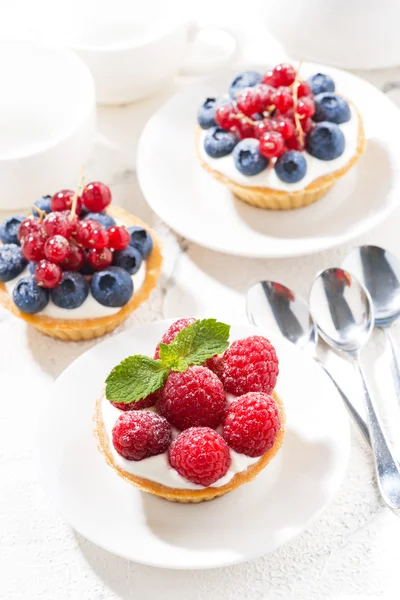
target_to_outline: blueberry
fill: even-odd
[[[338,124],[344,123],[350,120],[351,116],[349,105],[345,99],[333,93],[326,92],[319,94],[315,97],[315,112],[313,118],[315,122],[328,121]]]
[[[89,213],[90,211],[85,207],[87,206],[83,205],[81,211],[80,215],[79,216],[81,220],[85,218]]]
[[[3,244],[15,244],[19,245],[18,235],[18,230],[21,223],[26,217],[17,215],[7,218],[0,226],[0,239]]]
[[[297,183],[305,176],[307,168],[307,164],[306,160],[301,152],[293,150],[285,152],[277,159],[275,165],[275,171],[279,179],[287,183]]]
[[[29,272],[33,275],[35,271],[37,263],[33,262],[29,262],[28,266]]]
[[[208,97],[204,102],[200,108],[197,115],[197,119],[199,124],[201,128],[206,129],[216,126],[215,117],[215,113],[217,106],[217,98],[213,97]]]
[[[7,282],[15,278],[22,273],[26,266],[28,261],[25,259],[19,246],[15,244],[7,244],[0,246],[0,282]]]
[[[127,228],[131,238],[130,245],[137,249],[140,253],[143,259],[147,259],[151,252],[153,248],[153,242],[152,238],[150,234],[147,230],[142,227],[138,226],[132,226]]]
[[[80,270],[79,272],[84,275],[89,276],[93,275],[96,271],[88,261],[86,256],[85,264],[84,265]]]
[[[142,263],[142,257],[139,251],[135,247],[128,245],[125,249],[118,251],[113,252],[113,265],[120,267],[127,271],[131,275],[135,274],[139,269]]]
[[[269,164],[269,160],[259,152],[259,141],[253,138],[248,138],[239,142],[234,149],[233,156],[236,168],[244,175],[249,176],[253,176],[258,174],[264,170]]]
[[[35,207],[37,207],[42,211],[44,211],[48,215],[51,211],[51,195],[47,195],[42,197],[34,203],[34,205],[32,209],[32,215],[39,217],[39,212],[35,210]]]
[[[50,291],[51,298],[55,305],[59,306],[60,308],[71,309],[77,308],[83,304],[89,293],[89,285],[84,276],[77,272],[64,271],[62,277],[60,284]]]
[[[87,212],[84,217],[83,220],[93,219],[100,223],[103,227],[107,229],[112,226],[116,224],[115,220],[109,215],[108,214],[104,212],[96,213],[91,212]]]
[[[331,160],[337,158],[344,152],[345,142],[344,136],[338,125],[325,121],[315,125],[307,136],[306,144],[306,148],[309,154],[321,160]]]
[[[320,73],[316,73],[307,80],[309,84],[314,95],[316,95],[322,92],[335,92],[335,84],[332,78],[328,75]]]
[[[217,126],[210,130],[207,134],[204,140],[204,148],[207,154],[213,158],[220,158],[230,154],[238,142],[240,140],[234,132],[225,130]]]
[[[262,74],[258,72],[254,71],[247,71],[238,74],[235,78],[230,85],[229,89],[229,93],[230,97],[234,99],[237,92],[247,87],[252,87],[262,82]]]
[[[48,290],[38,285],[33,275],[28,275],[28,276],[21,278],[17,283],[13,291],[13,300],[16,305],[23,313],[32,314],[42,311],[48,303],[49,299],[49,294]]]
[[[255,114],[251,115],[251,118],[256,121],[262,120],[264,119],[264,115],[261,113],[253,113]]]
[[[91,291],[94,298],[102,305],[110,307],[121,307],[127,304],[133,293],[133,283],[129,274],[123,269],[119,267],[110,267],[94,274],[91,281]]]

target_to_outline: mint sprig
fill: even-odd
[[[197,320],[179,333],[169,345],[160,343],[160,360],[155,360],[143,355],[135,355],[126,358],[113,369],[106,379],[106,397],[109,401],[127,403],[136,402],[162,387],[171,371],[183,372],[187,370],[190,365],[200,365],[213,356],[222,353],[229,345],[230,326],[212,319]]]

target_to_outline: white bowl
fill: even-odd
[[[93,79],[86,65],[71,50],[39,42],[27,41],[0,41],[0,70],[2,81],[0,101],[0,210],[11,210],[30,206],[43,194],[53,193],[62,188],[75,188],[79,180],[81,166],[86,163],[94,141],[95,133],[95,96]]]

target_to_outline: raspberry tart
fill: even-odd
[[[156,284],[160,272],[162,260],[160,246],[154,231],[137,218],[121,208],[111,206],[111,190],[102,182],[92,182],[83,188],[81,195],[70,190],[63,190],[51,196],[44,196],[35,203],[30,216],[19,215],[8,218],[0,226],[0,304],[43,333],[54,338],[77,341],[95,338],[110,332],[124,321],[149,295]]]
[[[95,420],[95,432],[99,447],[109,465],[123,478],[140,489],[171,501],[189,503],[211,500],[237,488],[257,476],[277,453],[284,438],[285,415],[282,402],[274,391],[279,369],[275,349],[267,339],[259,335],[234,341],[229,345],[229,326],[214,319],[180,319],[166,331],[155,351],[153,358],[142,355],[129,356],[113,369],[107,378],[105,393],[96,403]]]
[[[229,94],[220,98],[208,97],[198,111],[198,126],[196,132],[196,148],[202,167],[218,180],[228,186],[237,198],[260,208],[286,210],[309,205],[321,199],[343,175],[348,172],[364,152],[366,144],[361,116],[354,104],[336,91],[333,79],[327,74],[317,73],[304,80],[291,64],[281,64],[263,74],[256,71],[248,71],[237,75],[229,87]]]

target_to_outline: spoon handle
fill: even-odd
[[[391,368],[393,380],[397,398],[400,402],[400,369],[398,357],[396,349],[396,343],[391,332],[389,328],[381,328],[384,332],[390,345],[391,355]]]
[[[325,365],[316,355],[314,359],[317,363],[324,371],[330,379],[334,385],[336,389],[340,395],[346,407],[354,421],[367,444],[371,447],[371,442],[368,430],[367,424],[364,419],[359,412],[355,407],[349,398],[348,398]]]
[[[355,368],[359,375],[363,385],[363,394],[366,411],[368,426],[372,447],[378,484],[382,497],[388,506],[395,510],[400,509],[400,468],[391,451],[386,437],[379,422],[371,397],[363,368],[358,356],[354,361]]]

